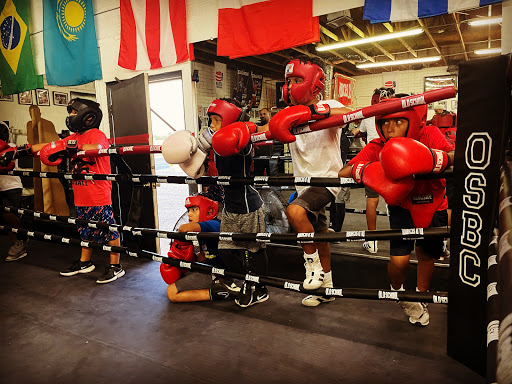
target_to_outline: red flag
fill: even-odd
[[[312,0],[269,0],[265,1],[251,0],[219,0],[219,21],[217,47],[217,55],[233,58],[268,53],[319,41],[319,26],[318,17],[312,17]]]
[[[121,30],[121,38],[118,65],[124,68],[135,70],[142,70],[159,68],[169,66],[189,59],[189,53],[186,30],[186,0],[120,0]]]

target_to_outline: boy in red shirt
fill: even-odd
[[[64,157],[69,157],[80,150],[103,149],[108,148],[109,144],[106,135],[98,129],[103,115],[98,103],[85,99],[75,98],[70,101],[67,108],[69,115],[66,119],[66,126],[74,133],[62,140],[46,144],[37,144],[32,147],[33,152],[40,150],[40,158],[43,163],[49,165],[57,165],[61,163]],[[111,190],[112,186],[110,181],[96,180],[73,180],[72,184],[77,215],[79,219],[100,221],[106,223],[115,224],[112,207]],[[75,158],[71,163],[73,173],[102,174],[111,174],[110,157]],[[78,227],[80,238],[85,241],[91,241],[99,243],[107,243],[112,246],[120,246],[119,233],[107,230],[84,227]],[[96,267],[91,261],[92,249],[83,247],[81,251],[81,257],[68,268],[59,273],[64,276],[70,276],[78,274],[92,272]],[[97,279],[97,283],[109,283],[123,276],[125,272],[120,264],[120,253],[110,252],[110,263],[105,269],[105,273]]]
[[[353,177],[355,181],[362,183],[378,192],[388,203],[390,229],[437,227],[448,225],[445,179],[414,180],[414,174],[440,173],[453,162],[453,147],[436,127],[426,125],[427,105],[418,105],[396,113],[376,117],[376,126],[380,139],[369,142],[339,173],[339,177]],[[393,290],[402,290],[412,250],[414,249],[418,260],[417,275],[417,291],[424,292],[429,289],[434,269],[434,260],[443,254],[443,238],[435,239],[405,240],[399,239],[390,241],[390,260],[388,266],[388,272]],[[426,303],[410,302],[399,302],[412,324],[429,325],[429,315]],[[386,102],[393,99],[386,99],[380,102]]]

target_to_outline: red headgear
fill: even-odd
[[[293,59],[286,65],[285,74],[285,83],[282,89],[283,99],[288,105],[291,105],[290,94],[296,102],[300,104],[306,103],[313,99],[313,98],[325,88],[325,75],[321,67],[316,64],[310,63],[311,62],[305,63],[297,59]],[[303,79],[303,82],[299,84],[293,84],[289,89],[287,82],[288,77],[299,77]]]
[[[239,120],[242,114],[243,110],[235,105],[225,100],[214,99],[208,108],[207,113],[208,115],[213,114],[219,115],[222,119],[222,123],[221,128],[225,126],[233,123]]]
[[[386,119],[395,118],[404,118],[408,120],[408,127],[406,137],[418,140],[422,129],[426,123],[427,109],[427,105],[418,105],[413,107],[408,108],[401,111],[385,115],[377,116],[376,119],[377,131],[382,141],[386,141],[383,134],[382,129],[382,120]],[[394,97],[389,99],[382,99],[381,102],[387,102],[392,100],[396,100]]]
[[[199,222],[207,221],[213,219],[217,216],[219,207],[218,202],[212,200],[203,196],[198,195],[194,196],[188,196],[185,202],[185,207],[187,208],[195,206],[198,206],[200,211]]]

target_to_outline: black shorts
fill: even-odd
[[[414,240],[404,240],[400,239],[390,240],[390,254],[393,256],[400,256],[409,255],[413,250],[415,245],[421,247],[427,254],[433,258],[439,258],[443,253],[443,237],[431,237],[433,238]],[[409,211],[399,206],[388,205],[390,229],[415,228],[411,215]],[[440,227],[448,225],[448,217],[446,209],[435,213],[429,227]]]
[[[367,186],[365,186],[365,197],[368,198],[379,198],[379,194],[369,187]]]
[[[185,272],[180,279],[178,279],[175,283],[176,288],[179,293],[185,291],[206,289],[210,289],[214,285],[214,281],[211,275],[204,274],[196,272]]]
[[[454,177],[451,177],[446,179],[446,193],[448,204],[448,209],[452,209],[455,190],[455,182]]]

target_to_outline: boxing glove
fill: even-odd
[[[384,146],[380,152],[380,161],[387,177],[396,180],[413,175],[418,174],[439,173],[445,170],[450,164],[450,159],[445,151],[434,149],[430,149],[420,142],[410,138],[400,137],[389,140]]]
[[[405,209],[409,210],[415,227],[418,228],[426,228],[430,226],[435,213],[445,200],[445,187],[440,183],[434,183],[430,180],[416,180],[412,191],[404,198],[400,204]]]
[[[181,277],[181,273],[179,268],[165,264],[166,263],[161,263],[160,266],[160,272],[163,279],[166,283],[170,285],[174,283]]]
[[[203,152],[207,153],[212,147],[212,137],[214,132],[208,127],[204,129],[198,137],[198,146]]]
[[[53,166],[61,164],[64,158],[70,157],[75,154],[79,151],[79,147],[76,140],[59,140],[45,145],[40,152],[40,158],[43,163],[49,166]]]
[[[397,205],[410,193],[414,186],[414,178],[411,176],[398,180],[392,180],[387,177],[380,163],[378,162],[357,162],[352,166],[351,173],[353,179],[358,183],[362,183],[371,188],[385,199],[386,203],[392,205]]]
[[[170,164],[178,164],[183,163],[191,159],[192,155],[197,152],[198,145],[197,140],[190,131],[182,130],[174,133],[164,140],[161,149],[165,161]]]
[[[257,127],[253,122],[235,122],[222,128],[213,135],[212,140],[212,146],[215,152],[220,156],[226,157],[235,155],[241,151],[250,143],[251,133],[256,133]]]
[[[4,151],[6,149],[10,148],[9,144],[4,141],[0,139],[0,152]]]
[[[174,240],[168,253],[168,256],[175,259],[187,261],[191,261],[195,260],[194,246],[192,242],[188,241]]]
[[[308,106],[300,105],[292,106],[277,113],[269,122],[269,129],[272,135],[273,139],[277,140],[283,143],[290,143],[296,140],[295,136],[291,132],[292,128],[313,120],[321,120],[330,116],[330,107],[326,104],[314,104]]]

